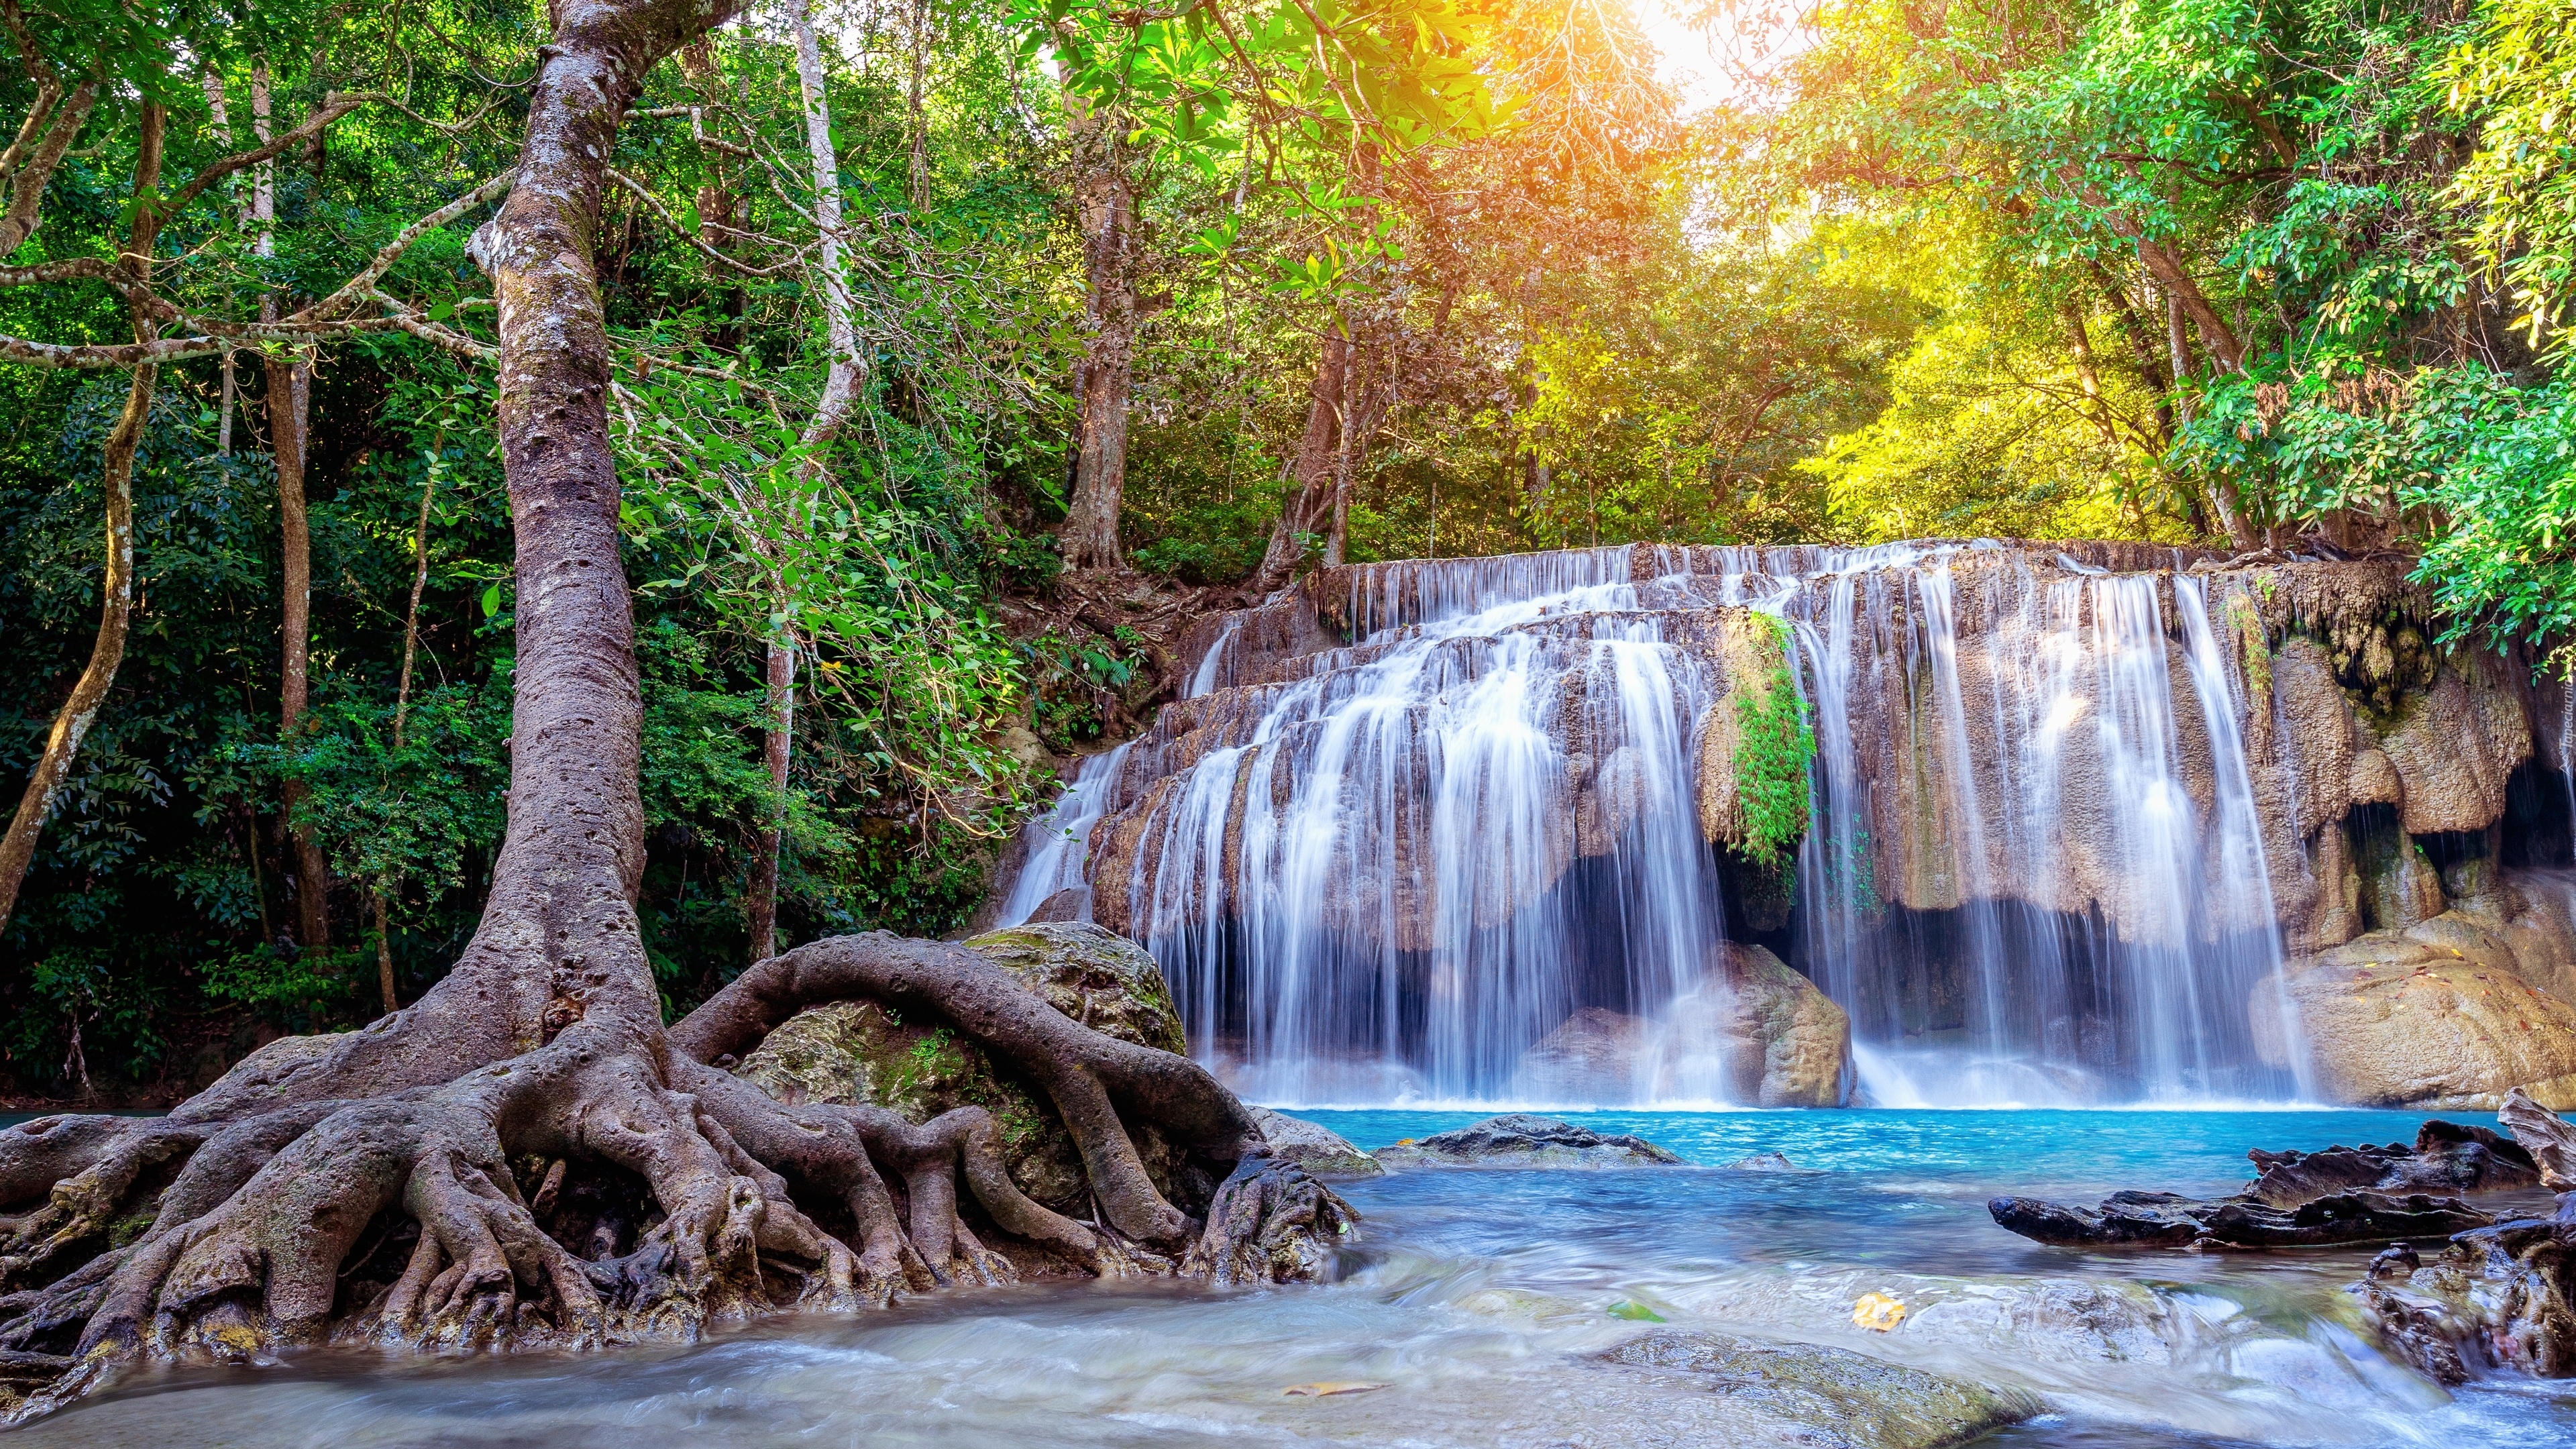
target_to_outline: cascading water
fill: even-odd
[[[1085,758],[1077,768],[1076,777],[1053,807],[1024,827],[1020,843],[1020,867],[994,923],[999,928],[1025,923],[1057,892],[1086,887],[1086,841],[1107,805],[1129,746],[1124,744],[1110,751]]]
[[[1098,830],[1131,836],[1092,887],[1165,966],[1194,1048],[1254,1099],[1293,1103],[1568,1101],[1545,1067],[1586,1031],[1623,1051],[1624,1070],[1589,1078],[1574,1100],[1670,1105],[1728,1097],[1723,985],[1712,963],[1729,933],[1731,867],[1703,833],[1695,775],[1703,737],[1730,684],[1708,639],[1731,604],[1785,621],[1787,656],[1817,728],[1810,827],[1795,861],[1796,913],[1766,924],[1738,901],[1733,934],[1772,946],[1850,1014],[1862,1093],[1887,1104],[2287,1098],[2303,1087],[2296,1071],[2262,1067],[2247,1024],[2250,994],[2276,988],[2283,960],[2241,720],[2248,700],[2229,625],[2174,551],[2092,549],[2112,567],[1988,544],[1932,543],[1857,549],[1626,548],[1352,568],[1335,574],[1341,646],[1199,669],[1190,698],[1122,764],[1086,772],[1064,808],[1120,793]]]

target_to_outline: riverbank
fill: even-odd
[[[690,1443],[1143,1446],[1341,1442],[1470,1445],[1784,1444],[1798,1427],[1747,1395],[1696,1377],[1601,1362],[1600,1355],[1646,1332],[1699,1331],[1831,1346],[2041,1399],[2043,1416],[1980,1442],[2022,1449],[2203,1449],[2248,1444],[2560,1446],[2576,1435],[2576,1387],[2496,1380],[2447,1394],[2376,1351],[2342,1289],[2360,1276],[2367,1252],[2095,1254],[2041,1247],[1993,1226],[1983,1201],[2007,1189],[2079,1199],[2124,1187],[2230,1191],[2252,1175],[2243,1150],[2412,1138],[2418,1113],[2284,1111],[1568,1113],[1599,1132],[1636,1132],[1673,1149],[1690,1165],[1623,1172],[1422,1172],[1345,1185],[1368,1229],[1341,1282],[1322,1287],[1221,1294],[1179,1285],[1110,1283],[946,1294],[881,1313],[785,1320],[689,1347],[588,1356],[400,1362],[371,1355],[315,1354],[263,1369],[152,1373],[13,1436],[28,1449],[209,1446],[650,1445]],[[1368,1148],[1465,1124],[1475,1113],[1301,1112]],[[1873,1291],[1906,1303],[1908,1318],[1887,1335],[1854,1327],[1852,1303]],[[1775,1150],[1797,1171],[1735,1171],[1723,1164]],[[1385,1387],[1318,1398],[1285,1390],[1318,1383]]]

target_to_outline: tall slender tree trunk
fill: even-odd
[[[436,484],[438,460],[443,453],[443,429],[433,447],[433,457],[426,471],[414,536],[415,568],[405,616],[404,639],[392,731],[392,747],[399,754],[405,742],[408,706],[417,650],[419,613],[428,571],[426,544]],[[370,892],[373,923],[376,931],[380,994],[386,1014],[399,1010],[397,984],[390,946],[387,897],[396,882],[379,879]]]
[[[306,507],[305,469],[311,370],[309,360],[267,360],[269,425],[278,481],[282,570],[280,737],[292,741],[302,728],[310,699],[310,538]],[[327,867],[313,831],[298,818],[308,794],[300,782],[288,781],[283,791],[297,872],[298,945],[317,952],[329,948]]]
[[[1353,331],[1346,360],[1342,428],[1335,460],[1332,500],[1324,561],[1329,567],[1344,564],[1348,548],[1348,511],[1357,486],[1368,474],[1368,450],[1394,403],[1395,333],[1391,318],[1373,315]]]
[[[1267,593],[1285,584],[1303,558],[1306,539],[1328,526],[1340,453],[1352,346],[1345,323],[1339,317],[1320,341],[1307,421],[1289,470],[1289,484],[1263,560],[1251,586],[1256,593]]]
[[[825,387],[803,436],[810,453],[800,480],[810,490],[827,486],[826,448],[844,430],[854,410],[863,376],[854,311],[843,263],[843,204],[836,149],[831,135],[828,92],[810,0],[799,0],[792,12],[802,108],[821,242],[818,252],[828,354]],[[756,833],[746,903],[750,959],[756,962],[775,955],[779,872],[783,853],[786,801],[792,763],[797,636],[791,604],[782,587],[765,647],[764,676],[767,717],[763,756],[773,801],[772,812]]]
[[[220,358],[220,396],[217,453],[228,458],[232,451],[233,420],[238,398],[238,374],[234,355],[228,350]],[[226,90],[220,74],[210,64],[201,72],[201,84],[209,106],[213,131],[224,153],[233,150],[234,138],[228,111]],[[250,209],[244,203],[240,211],[247,230]],[[232,179],[228,177],[225,184],[227,196],[236,194]]]
[[[302,726],[310,695],[310,546],[305,487],[311,370],[309,358],[268,356],[264,361],[270,445],[278,483],[281,557],[281,643],[280,738],[292,741]],[[294,856],[299,947],[314,952],[329,946],[327,867],[311,829],[297,821],[308,792],[292,779],[283,788],[287,835]],[[275,213],[274,162],[262,161],[255,167],[251,207],[257,257],[273,258]],[[265,146],[273,137],[272,91],[265,57],[256,60],[251,78],[254,137]],[[260,311],[263,321],[274,321],[280,312],[275,291],[262,295]]]
[[[1066,103],[1073,130],[1077,175],[1074,198],[1082,232],[1086,285],[1084,357],[1079,374],[1080,430],[1068,516],[1059,534],[1064,561],[1075,569],[1124,567],[1119,530],[1128,439],[1128,419],[1139,314],[1135,270],[1139,253],[1132,149],[1124,138],[1124,120],[1117,112],[1096,110],[1069,94]]]
[[[5,835],[0,837],[0,930],[5,930],[29,868],[43,826],[56,801],[85,736],[96,721],[120,665],[130,625],[134,580],[132,477],[137,451],[148,422],[158,370],[148,362],[134,369],[125,406],[104,446],[105,554],[101,620],[90,658],[57,716]],[[159,104],[147,102],[142,108],[134,193],[140,199],[155,192],[161,166],[166,113]],[[138,280],[157,240],[158,219],[149,206],[137,205],[121,265]],[[130,311],[136,341],[153,341],[158,331],[139,305]]]

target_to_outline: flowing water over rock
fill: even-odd
[[[2274,560],[2238,568],[2190,551],[2133,544],[2009,545],[1984,540],[1835,548],[1622,548],[1326,570],[1261,608],[1208,621],[1190,693],[1112,763],[1087,764],[1065,810],[1092,819],[1083,863],[1095,918],[1152,949],[1181,1002],[1193,1046],[1256,1100],[1321,1103],[1746,1103],[1769,1058],[1818,1051],[1813,1011],[1792,1049],[1745,1002],[1745,972],[1720,943],[1767,946],[1823,990],[1849,1022],[1840,1098],[1894,1105],[2291,1100],[2316,1096],[2319,1077],[2290,978],[2324,948],[2475,906],[2520,921],[2529,895],[2503,878],[2508,781],[2565,760],[2574,730],[2508,659],[2432,649],[2399,564]],[[1770,692],[1785,681],[1813,724],[1806,827],[1782,864],[1762,860],[1781,750],[1762,741]],[[2387,1043],[2337,1036],[2336,1051],[2383,1052]],[[2526,1069],[2478,1058],[2462,1077]]]
[[[1348,1443],[1442,1446],[1775,1446],[1910,1442],[1853,1435],[1939,1406],[1932,1391],[2041,1416],[1977,1442],[2006,1449],[2215,1449],[2254,1444],[2552,1449],[2576,1438],[2571,1385],[2496,1377],[2446,1391],[2398,1366],[2371,1341],[2346,1287],[2364,1275],[2369,1250],[2258,1254],[2094,1253],[2037,1246],[1993,1226],[1985,1200],[2007,1190],[2081,1201],[2145,1182],[2213,1196],[2247,1184],[2247,1145],[2294,1148],[2413,1139],[2421,1117],[2387,1112],[1590,1113],[1574,1120],[1604,1134],[1634,1134],[1680,1152],[1689,1165],[1630,1172],[1413,1172],[1343,1185],[1370,1234],[1334,1285],[1232,1293],[1112,1282],[956,1292],[875,1313],[781,1321],[691,1347],[579,1356],[418,1360],[323,1352],[260,1368],[153,1373],[7,1436],[26,1449],[427,1449],[432,1446],[657,1449],[665,1445],[1195,1446]],[[1470,1114],[1380,1111],[1309,1114],[1367,1148],[1467,1125]],[[1873,1292],[1906,1306],[1890,1332],[1856,1326],[1854,1305]],[[1898,1394],[1861,1425],[1819,1417],[1882,1384]],[[1793,1170],[1745,1171],[1723,1166],[1770,1150]],[[1702,1374],[1675,1342],[1729,1349]],[[1289,1388],[1383,1386],[1319,1397]]]

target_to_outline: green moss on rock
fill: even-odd
[[[981,1106],[995,1117],[1006,1162],[1015,1182],[1032,1198],[1072,1217],[1090,1216],[1089,1191],[1078,1150],[1043,1091],[993,1059],[943,1020],[866,1001],[843,1001],[808,1009],[780,1025],[735,1070],[779,1102],[880,1106],[917,1123],[962,1106]],[[964,942],[1012,974],[1070,1018],[1118,1039],[1179,1053],[1185,1043],[1168,989],[1154,960],[1132,943],[1089,923],[1044,923],[997,931]],[[1183,1204],[1204,1202],[1212,1185],[1149,1125],[1131,1129],[1148,1173],[1168,1198]]]

